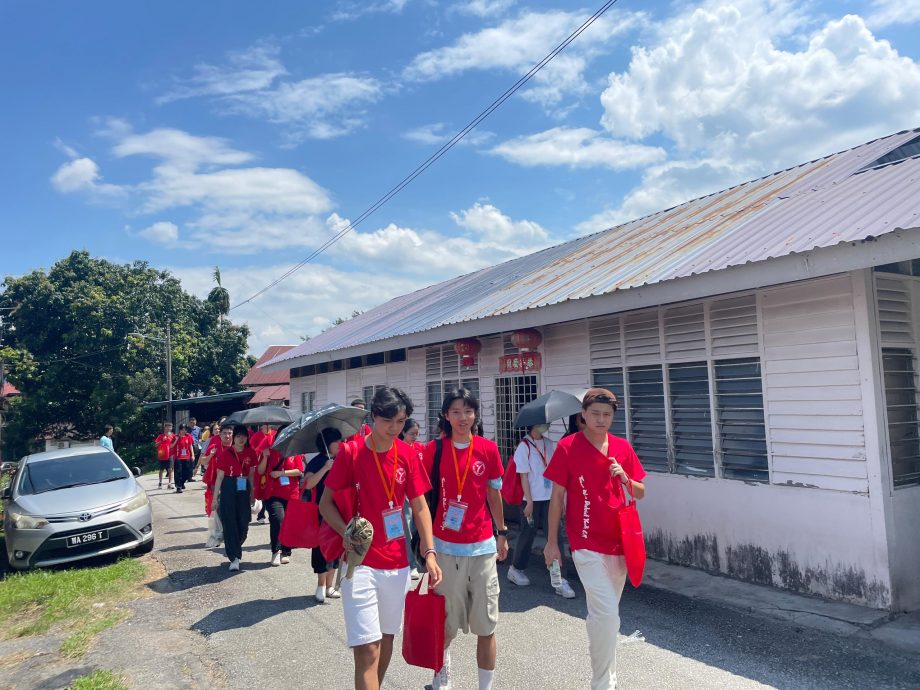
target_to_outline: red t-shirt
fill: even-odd
[[[479,436],[473,436],[473,456],[469,457],[469,448],[456,448],[456,466],[449,439],[442,439],[443,448],[441,458],[439,500],[433,526],[434,536],[443,541],[460,544],[478,543],[493,537],[492,517],[487,502],[489,481],[501,478],[504,472],[498,448],[494,442]],[[467,505],[459,531],[445,528],[444,518],[450,501],[456,501],[459,493],[461,502]],[[432,441],[425,446],[423,464],[430,478],[437,442]],[[457,468],[463,488],[461,494],[458,490]]]
[[[209,462],[203,476],[203,482],[208,486],[213,487],[216,480],[216,476],[217,464],[216,460],[222,445],[219,436],[214,436],[209,439],[203,455],[208,455],[213,447],[216,447],[215,455]]]
[[[175,455],[178,460],[188,460],[192,458],[193,453],[192,449],[194,443],[194,439],[189,433],[184,436],[177,436],[175,443]]]
[[[250,470],[255,468],[258,464],[258,460],[254,451],[248,446],[241,451],[237,452],[233,446],[219,449],[216,459],[212,462],[216,462],[216,471],[223,471],[226,477],[233,477],[248,476]]]
[[[274,471],[287,471],[297,469],[303,473],[304,469],[303,455],[292,456],[282,459],[279,451],[271,450],[266,466],[267,492],[268,496],[291,500],[296,500],[301,496],[299,487],[300,477],[287,477],[287,485],[281,484],[281,477],[273,478],[270,474]]]
[[[408,567],[408,562],[404,537],[387,541],[382,511],[391,509],[383,481],[394,488],[393,508],[401,510],[406,498],[412,499],[421,495],[430,489],[430,482],[419,464],[416,452],[404,442],[397,439],[395,445],[397,456],[395,474],[393,450],[377,453],[384,478],[382,481],[373,453],[363,441],[358,444],[346,443],[340,444],[339,450],[325,481],[326,490],[338,491],[357,486],[358,491],[357,513],[370,521],[374,529],[373,541],[363,563],[370,567],[387,570]]]
[[[159,434],[154,441],[157,451],[158,459],[167,460],[171,457],[174,457],[172,450],[172,445],[176,438],[175,434],[171,432],[168,434]]]
[[[347,443],[351,443],[358,442],[362,441],[365,437],[371,433],[371,429],[368,424],[364,423],[361,427],[360,431],[347,439],[346,440]]]
[[[610,461],[599,452],[581,432],[561,439],[543,476],[566,489],[566,531],[572,550],[585,549],[608,555],[622,555],[623,551],[618,513],[624,502],[622,482],[613,478],[609,472]],[[643,481],[645,472],[630,443],[625,439],[608,434],[608,456],[616,459],[633,481]]]
[[[276,430],[270,429],[267,434],[260,431],[255,432],[249,436],[249,446],[255,451],[257,456],[261,458],[262,451],[265,449],[270,447],[274,440],[276,434]]]

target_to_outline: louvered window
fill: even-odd
[[[626,314],[624,321],[625,343],[627,361],[646,360],[658,360],[661,356],[659,321],[659,314],[657,309]]]
[[[592,371],[592,385],[604,388],[614,393],[618,399],[618,409],[615,413],[613,422],[610,428],[610,433],[623,438],[627,438],[626,411],[626,399],[623,384],[623,368],[611,368]]]
[[[316,391],[307,391],[301,393],[301,412],[306,413],[314,410],[316,401]]]
[[[911,284],[910,279],[904,280],[893,279],[880,276],[876,276],[876,287],[880,335],[882,345],[913,345],[914,341],[911,318]]]
[[[920,430],[918,426],[916,379],[913,354],[908,348],[884,348],[882,352],[887,416],[893,481],[895,488],[920,484]]]
[[[757,481],[768,481],[768,467],[760,359],[756,358],[714,361],[716,410],[720,439],[722,474],[727,478]]]
[[[589,323],[590,360],[592,369],[621,366],[623,362],[622,355],[620,321],[619,317],[606,317],[592,320]]]
[[[695,362],[668,365],[671,423],[676,473],[700,476],[714,476],[713,434],[711,424],[709,375],[707,362]]]
[[[627,371],[629,416],[629,438],[644,467],[648,470],[664,472],[669,471],[667,430],[663,378],[663,371],[661,366],[630,367]]]
[[[685,305],[665,310],[664,315],[665,353],[667,358],[690,358],[694,359],[705,358],[707,354],[704,317],[704,305],[699,303],[689,305]]]
[[[371,408],[371,402],[373,398],[377,391],[385,387],[384,385],[374,385],[372,386],[366,386],[362,388],[362,397],[365,403],[365,408],[370,411]]]
[[[711,353],[714,358],[738,355],[752,355],[758,352],[759,343],[755,294],[713,301],[710,306],[710,331]]]

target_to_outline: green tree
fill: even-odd
[[[46,431],[68,427],[80,435],[96,436],[108,422],[121,429],[120,443],[148,443],[156,428],[157,415],[143,412],[142,402],[165,399],[165,347],[160,341],[129,336],[136,331],[162,339],[167,321],[171,326],[173,345],[173,394],[176,399],[195,394],[210,394],[233,391],[253,362],[246,356],[248,329],[221,318],[220,311],[209,301],[199,299],[183,291],[180,282],[168,272],[153,269],[144,261],[123,266],[92,257],[86,252],[74,252],[46,272],[41,270],[18,277],[6,277],[0,297],[0,307],[7,307],[4,343],[9,380],[23,392],[11,409],[3,439],[10,454],[23,453],[32,441]]]
[[[221,275],[219,267],[215,266],[213,273],[213,277],[217,285],[209,293],[206,300],[216,309],[220,320],[227,316],[230,310],[230,298],[229,291],[221,285]]]

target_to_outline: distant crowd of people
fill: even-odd
[[[502,495],[504,466],[496,443],[479,435],[479,401],[468,389],[455,389],[444,398],[439,419],[439,438],[422,445],[410,398],[398,388],[384,387],[373,396],[367,424],[347,440],[335,427],[321,428],[315,442],[321,451],[311,458],[300,455],[284,457],[272,447],[277,429],[266,425],[253,432],[245,426],[214,424],[202,431],[192,418],[174,434],[168,423],[154,442],[168,488],[180,493],[200,468],[205,486],[205,512],[217,511],[223,531],[224,549],[231,571],[239,571],[255,500],[261,501],[270,526],[271,566],[289,564],[292,550],[278,539],[289,501],[317,500],[321,518],[342,537],[346,554],[360,546],[346,535],[349,521],[358,514],[372,524],[373,536],[362,564],[336,588],[338,561],[326,562],[319,548],[310,549],[318,602],[342,598],[346,640],[354,655],[356,689],[380,688],[392,655],[394,637],[401,630],[405,598],[411,580],[427,573],[430,587],[445,597],[446,612],[444,664],[433,676],[432,690],[451,688],[450,643],[460,631],[477,635],[478,688],[492,690],[496,665],[500,586],[497,566],[509,553]],[[615,688],[619,600],[625,584],[626,569],[617,513],[625,502],[624,486],[636,498],[644,497],[644,469],[628,441],[608,433],[618,403],[615,394],[596,387],[585,394],[581,413],[570,420],[569,433],[556,444],[546,437],[547,425],[532,426],[513,454],[524,497],[513,562],[506,577],[518,587],[532,584],[526,573],[537,531],[546,532],[544,559],[554,591],[565,599],[577,596],[561,573],[560,524],[564,524],[574,563],[587,597],[589,648],[593,690]],[[339,501],[338,493],[351,495],[352,501]],[[350,404],[365,409],[363,399]]]

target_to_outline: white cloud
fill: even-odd
[[[154,243],[166,245],[173,245],[177,243],[179,238],[179,233],[178,226],[172,222],[160,221],[153,224],[146,228],[139,231],[138,235]]]
[[[911,24],[920,22],[920,0],[873,0],[871,10],[867,18],[867,22],[871,27],[881,28],[898,24]]]
[[[457,3],[453,7],[456,11],[481,17],[488,17],[502,14],[515,4],[517,0],[468,0],[467,2]]]
[[[355,1],[347,0],[337,3],[337,7],[331,18],[335,21],[345,21],[357,19],[363,16],[371,14],[392,13],[401,13],[404,8],[408,3],[408,0],[380,0],[376,2],[365,0]]]
[[[574,128],[558,127],[539,133],[515,138],[504,142],[492,148],[490,152],[514,163],[525,166],[542,166],[564,165],[573,168],[604,167],[614,170],[624,170],[644,167],[664,160],[667,154],[662,148],[624,142],[606,137],[601,132],[587,128]]]
[[[120,158],[135,155],[146,155],[166,161],[173,167],[183,170],[194,170],[204,166],[237,165],[252,160],[251,154],[233,149],[221,138],[196,136],[180,130],[160,128],[144,134],[122,133],[113,149],[114,154]]]
[[[191,78],[184,80],[177,80],[172,89],[158,98],[157,102],[162,104],[183,99],[204,96],[224,96],[266,89],[279,77],[287,73],[279,58],[279,47],[267,44],[260,44],[242,51],[230,52],[227,57],[227,64],[220,66],[204,63],[197,65]]]
[[[476,203],[471,207],[458,213],[452,212],[451,217],[459,226],[473,232],[488,242],[500,245],[519,243],[528,247],[529,251],[539,244],[547,242],[549,238],[548,232],[537,223],[529,220],[514,221],[491,204],[484,204]]]
[[[550,11],[542,13],[524,12],[495,26],[461,36],[454,44],[417,55],[404,71],[404,77],[413,81],[433,81],[472,70],[500,70],[523,74],[546,55],[591,15],[581,12]],[[555,108],[564,97],[590,92],[583,73],[591,61],[616,47],[617,39],[645,23],[644,15],[614,11],[600,18],[563,52],[535,76],[527,89],[521,92],[523,96],[548,108]]]
[[[80,156],[79,152],[73,147],[64,142],[60,137],[56,137],[53,143],[57,149],[69,158],[74,159],[79,158]]]
[[[92,159],[84,157],[73,160],[61,165],[51,178],[52,185],[61,193],[87,192],[99,196],[117,196],[124,190],[117,186],[101,182],[101,177],[98,165]]]
[[[440,122],[426,125],[407,131],[401,135],[404,139],[425,145],[443,145],[452,139],[456,135],[457,130],[450,129],[446,123]],[[476,146],[483,145],[496,136],[493,132],[475,129],[467,134],[458,144]]]

